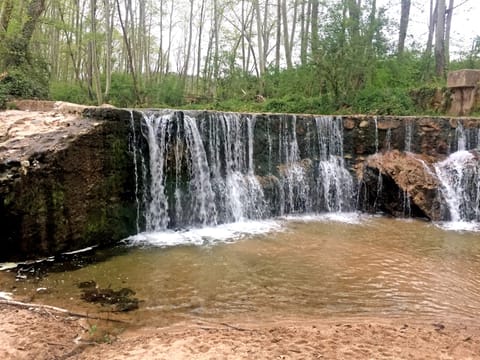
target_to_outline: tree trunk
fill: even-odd
[[[437,18],[436,25],[435,48],[435,72],[436,76],[443,78],[445,77],[445,23],[446,5],[445,0],[437,0]]]
[[[260,9],[260,7],[259,0],[254,0],[255,11],[256,17],[257,31],[258,61],[259,73],[261,78],[264,74],[266,70],[265,58],[264,49],[263,37],[262,20]]]
[[[197,94],[200,90],[199,83],[200,80],[201,66],[202,44],[201,44],[203,32],[203,25],[205,18],[204,12],[205,6],[205,0],[202,0],[201,3],[200,15],[200,19],[198,33],[197,63],[196,76],[196,90]]]
[[[445,52],[445,64],[447,68],[449,63],[450,58],[449,49],[450,38],[451,26],[452,19],[454,7],[454,0],[449,0],[449,6],[447,10],[446,18],[445,35],[445,46],[444,44]]]
[[[190,65],[191,49],[193,34],[193,24],[194,0],[190,0],[190,9],[188,34],[188,38],[184,64],[182,74],[183,81],[186,81],[188,73],[188,69]]]
[[[129,67],[131,72],[133,84],[133,88],[135,100],[137,104],[141,103],[140,95],[138,87],[138,83],[135,69],[133,55],[131,49],[130,43],[125,25],[122,19],[120,1],[116,0],[118,14],[119,20],[122,30],[123,38],[127,54],[128,62]]]
[[[0,10],[0,39],[4,38],[6,33],[8,29],[8,26],[10,22],[13,8],[13,1],[11,0],[4,0],[4,1]]]
[[[290,58],[292,56],[294,40],[295,36],[296,29],[296,25],[298,20],[297,18],[298,14],[298,0],[295,0],[294,2],[293,17],[292,22],[292,26],[290,34],[289,46],[290,46],[289,50],[290,54]]]
[[[114,18],[112,13],[111,8],[110,0],[104,0],[104,18],[106,30],[106,43],[105,66],[105,85],[104,98],[108,103],[109,94],[111,86],[112,64],[112,55],[113,45],[112,47],[113,39],[113,20]]]
[[[319,49],[320,45],[319,36],[318,13],[319,9],[319,0],[311,0],[311,50],[314,60],[317,61],[319,57]]]
[[[39,19],[45,9],[45,0],[32,0],[28,6],[27,15],[28,19],[23,26],[22,31],[22,37],[25,42],[25,46],[28,46]]]
[[[409,20],[409,16],[411,4],[411,0],[402,0],[401,3],[401,14],[400,21],[399,36],[397,52],[397,53],[400,58],[403,54],[405,45],[405,41],[407,33]]]
[[[300,61],[302,65],[305,65],[307,61],[307,35],[306,18],[307,14],[306,13],[305,6],[306,0],[302,0],[301,8],[300,23]]]
[[[101,87],[100,78],[99,64],[98,59],[97,38],[96,21],[97,0],[91,0],[90,4],[91,18],[91,33],[92,38],[89,44],[89,48],[91,52],[91,71],[94,90],[98,105],[101,105],[103,102],[103,95]]]
[[[279,72],[280,68],[281,46],[281,38],[282,10],[282,0],[277,0],[277,16],[276,31],[276,35],[275,56],[275,72]]]
[[[284,43],[285,52],[285,56],[287,65],[287,69],[291,69],[292,67],[292,61],[290,44],[289,37],[287,10],[286,0],[282,0],[281,4],[282,6],[282,12],[281,10],[282,15]]]

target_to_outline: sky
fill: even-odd
[[[471,50],[474,38],[480,37],[480,0],[454,0],[454,9],[452,21],[452,25],[450,45],[450,51],[452,58],[457,57],[459,51]],[[407,35],[409,44],[415,42],[419,44],[423,47],[425,46],[428,34],[428,28],[430,0],[412,0],[409,26],[409,30]],[[378,0],[378,6],[387,6],[389,17],[398,21],[400,16],[400,0]],[[446,0],[448,6],[449,0]]]

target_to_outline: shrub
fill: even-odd
[[[71,102],[79,104],[88,104],[89,102],[87,91],[83,89],[77,84],[75,83],[55,82],[51,84],[50,89],[51,98],[54,100]]]
[[[174,106],[172,107],[183,105],[184,101],[184,82],[179,76],[173,75],[167,75],[159,81],[161,82],[153,81],[146,86],[145,92],[147,95],[146,103],[156,105],[160,104],[164,104],[168,106]]]
[[[43,79],[37,74],[31,74],[20,68],[15,68],[7,71],[6,75],[0,80],[0,92],[4,97],[27,98],[35,98],[44,99],[48,97],[49,90],[48,87],[48,80]]]
[[[395,88],[367,88],[358,92],[355,96],[352,102],[352,110],[359,113],[385,115],[409,115],[416,112],[412,100],[408,94],[408,90]]]
[[[320,114],[331,113],[335,110],[330,100],[326,96],[314,97],[306,97],[296,94],[292,94],[279,99],[271,99],[266,102],[263,108],[266,112],[289,113],[305,113]]]

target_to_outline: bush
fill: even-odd
[[[6,109],[8,97],[7,96],[3,91],[0,85],[0,110]]]
[[[25,98],[34,98],[43,99],[47,98],[49,93],[48,84],[48,80],[46,81],[35,74],[30,74],[19,68],[13,68],[15,69],[8,70],[5,76],[0,81],[0,92],[4,97]]]
[[[88,96],[87,92],[75,83],[55,82],[50,85],[50,93],[53,100],[70,102],[80,104],[88,104],[89,102]]]
[[[111,80],[111,85],[108,99],[106,99],[109,103],[118,107],[130,107],[136,105],[136,102],[134,90],[133,80],[130,74],[112,73]],[[103,85],[105,82],[103,79],[102,81]]]
[[[335,110],[332,105],[327,96],[307,98],[296,94],[292,94],[279,99],[272,99],[267,101],[264,106],[264,110],[268,112],[285,113],[305,113],[320,114],[331,113]]]
[[[153,81],[146,86],[145,92],[147,95],[146,103],[150,104],[157,105],[161,104],[174,107],[178,106],[183,105],[184,101],[184,82],[179,76],[175,75],[167,75],[159,82]]]
[[[367,88],[358,92],[352,102],[352,110],[359,113],[383,115],[410,115],[416,112],[413,102],[408,93],[408,90],[395,88]]]

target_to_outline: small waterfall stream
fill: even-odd
[[[466,130],[459,122],[455,134],[457,151],[453,152],[448,158],[438,163],[434,164],[435,171],[441,184],[440,190],[446,202],[451,222],[454,224],[480,221],[480,161],[478,152],[478,148],[480,144],[478,140],[478,132],[475,128]]]

